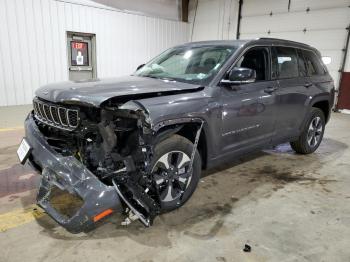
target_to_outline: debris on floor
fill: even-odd
[[[251,246],[247,244],[245,244],[243,251],[246,252],[251,252]]]
[[[132,221],[135,221],[139,219],[137,215],[133,213],[130,209],[127,208],[126,212],[127,214],[127,216],[124,221],[121,222],[121,225],[124,226],[129,226],[127,225],[131,224]]]

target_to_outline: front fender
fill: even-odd
[[[162,96],[154,98],[147,98],[134,101],[130,101],[118,108],[126,108],[131,109],[131,104],[135,109],[142,110],[148,120],[150,128],[155,134],[165,127],[173,125],[184,125],[190,123],[204,123],[202,132],[205,133],[205,137],[207,144],[208,159],[216,156],[220,151],[217,145],[219,145],[221,136],[218,131],[221,126],[221,107],[213,95],[209,92],[204,91],[186,94],[167,96]]]

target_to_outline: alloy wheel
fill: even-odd
[[[308,145],[313,148],[313,147],[317,146],[321,138],[323,130],[323,125],[320,117],[316,116],[318,117],[313,118],[312,121],[311,121],[308,129],[307,138]]]
[[[189,167],[191,162],[189,156],[185,153],[181,151],[172,151],[163,155],[159,158],[155,164],[152,169],[152,173],[157,186],[157,188],[161,202],[168,202],[176,200],[180,200],[181,197],[189,185],[192,177],[192,172]]]

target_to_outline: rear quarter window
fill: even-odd
[[[286,47],[275,47],[274,56],[274,70],[277,77],[277,78],[281,79],[286,78],[294,78],[299,76],[298,64],[298,60],[296,51],[294,48]]]
[[[307,75],[310,76],[324,75],[326,74],[326,70],[325,69],[321,63],[321,59],[319,59],[315,53],[311,51],[303,50],[303,54],[307,68]]]
[[[302,77],[306,77],[307,75],[307,70],[306,63],[304,57],[302,53],[302,50],[297,50],[298,55],[298,59],[299,75]]]

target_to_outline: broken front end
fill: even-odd
[[[129,102],[123,105],[115,106],[106,105],[102,108],[61,104],[56,104],[36,98],[34,102],[34,111],[29,114],[25,122],[25,137],[21,144],[27,144],[18,150],[22,163],[27,161],[34,167],[42,173],[41,183],[37,198],[38,204],[54,219],[69,231],[75,233],[90,230],[97,221],[114,212],[128,212],[140,219],[144,225],[150,226],[154,218],[161,210],[159,199],[159,189],[151,172],[151,161],[155,144],[162,136],[158,136],[151,126],[146,109],[136,102]],[[73,210],[63,210],[55,205],[52,197],[58,190],[76,198],[78,204],[74,205]],[[163,133],[163,137],[181,128],[176,126]],[[73,205],[70,200],[67,205]]]

